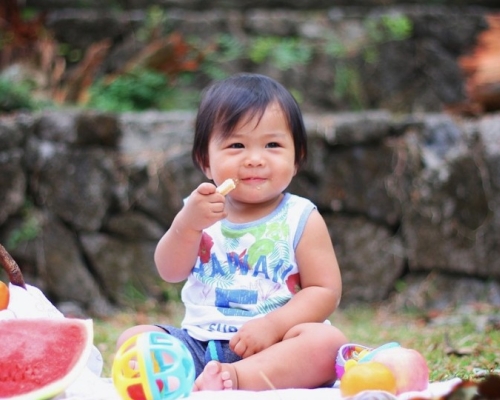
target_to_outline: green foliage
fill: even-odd
[[[400,293],[407,289],[407,282],[403,280],[397,280],[395,283],[395,291],[398,293]]]
[[[139,289],[135,287],[133,283],[129,281],[130,282],[127,282],[125,286],[122,294],[123,298],[123,301],[127,304],[131,304],[144,302],[148,299],[144,292]]]
[[[406,16],[394,16],[384,15],[381,21],[383,26],[389,34],[389,38],[393,40],[404,40],[410,37],[413,31],[413,25],[411,19]]]
[[[30,202],[26,202],[23,207],[21,211],[22,221],[19,227],[11,232],[8,239],[6,244],[7,248],[13,249],[25,242],[33,240],[37,238],[41,231],[40,221],[34,211],[34,205]]]
[[[413,29],[413,23],[409,17],[402,15],[384,15],[376,19],[370,18],[365,23],[365,27],[367,31],[369,41],[363,49],[363,58],[366,63],[372,64],[377,62],[379,57],[379,46],[391,41],[400,41],[408,39],[412,35]]]
[[[215,39],[215,50],[207,53],[201,65],[201,71],[214,80],[219,80],[227,77],[227,73],[223,70],[222,66],[227,63],[241,58],[244,53],[244,46],[238,39],[228,34],[222,34]]]
[[[221,62],[232,61],[241,57],[243,53],[244,48],[241,42],[236,38],[231,35],[227,34],[221,34],[217,40],[218,48],[217,54]]]
[[[175,78],[169,78],[164,72],[143,68],[118,76],[109,83],[102,79],[92,85],[89,91],[90,97],[87,107],[113,112],[142,111],[152,109],[164,110],[173,109],[195,109],[199,101],[200,92],[193,83],[196,75],[201,72],[213,79],[221,79],[226,76],[221,66],[225,63],[241,57],[243,50],[240,42],[228,35],[220,35],[212,49],[207,49],[197,71],[186,70],[176,73]],[[151,22],[149,24],[151,31],[163,21],[163,12],[153,7],[150,11]],[[188,47],[195,49],[200,47],[200,43],[191,41]]]
[[[160,285],[161,290],[163,299],[167,302],[177,302],[177,303],[181,301],[181,292],[184,285],[184,283],[183,282],[179,283],[175,283],[161,282]]]
[[[31,91],[33,86],[30,82],[26,81],[19,83],[14,83],[10,80],[6,78],[0,78],[0,112],[9,112],[17,110],[35,110],[37,107],[37,103],[32,98]]]
[[[358,110],[363,109],[363,89],[360,71],[355,60],[359,59],[368,64],[372,64],[378,62],[380,51],[380,46],[391,41],[401,41],[409,38],[413,31],[413,25],[410,19],[403,15],[382,15],[381,17],[373,18],[369,18],[365,21],[366,37],[357,44],[357,46],[347,49],[340,39],[333,36],[326,41],[325,48],[326,53],[334,57],[337,61],[335,68],[335,76],[334,97],[347,101],[350,107]]]
[[[68,44],[64,43],[59,43],[57,51],[58,51],[58,55],[62,56],[68,62],[72,64],[75,64],[81,61],[83,57],[83,53],[82,49],[70,47]]]
[[[106,111],[118,112],[135,111],[141,111],[149,109],[162,109],[163,104],[169,96],[171,90],[166,75],[152,70],[141,69],[125,74],[119,76],[109,84],[101,80],[94,84],[90,89],[90,99],[88,105],[91,108],[95,108]]]
[[[38,12],[36,9],[24,6],[20,11],[21,12],[21,16],[23,21],[29,21],[35,19],[38,14]]]
[[[194,74],[189,72],[187,72],[179,75],[176,79],[175,84],[172,84],[165,88],[165,96],[158,109],[163,110],[171,110],[175,109],[180,110],[186,109],[187,110],[196,108],[200,99],[200,91],[193,86]]]
[[[332,35],[328,37],[327,36],[324,47],[324,52],[329,55],[335,58],[346,58],[348,55],[348,50],[344,43],[335,35]]]
[[[368,36],[372,45],[389,41],[399,41],[407,39],[410,37],[413,31],[413,25],[411,20],[409,17],[402,15],[384,15],[379,18],[370,18],[366,20],[365,27],[368,33]]]
[[[362,101],[362,89],[361,78],[358,70],[347,63],[340,63],[335,66],[335,79],[334,96],[339,99],[346,99],[352,108],[358,109],[362,109],[363,106]]]
[[[304,99],[304,97],[302,93],[298,90],[292,87],[290,87],[289,90],[292,95],[299,104],[303,103]]]
[[[166,23],[166,14],[164,10],[160,7],[155,4],[147,9],[146,17],[144,25],[138,30],[137,35],[138,39],[143,41],[147,41],[157,34],[161,34],[164,32],[161,32]]]
[[[282,71],[286,71],[298,66],[308,66],[312,61],[315,53],[329,56],[334,60],[332,64],[335,69],[334,96],[356,110],[363,107],[363,89],[360,62],[372,64],[378,61],[381,46],[388,42],[404,40],[412,36],[413,28],[412,20],[403,14],[392,13],[365,18],[363,31],[357,36],[346,39],[332,31],[320,40],[310,41],[297,37],[261,36],[243,42],[237,37],[226,34],[211,37],[194,39],[189,45],[183,37],[166,65],[173,67],[173,73],[160,72],[143,68],[114,77],[110,80],[106,78],[95,81],[83,98],[88,98],[87,107],[114,112],[195,108],[199,99],[199,83],[207,79],[218,80],[225,78],[231,71],[247,67],[248,60],[257,65],[265,64],[270,65]],[[40,108],[41,104],[35,102],[32,94],[36,88],[29,83],[16,84],[0,79],[0,112],[22,109],[32,110]],[[154,5],[147,10],[145,21],[134,34],[145,46],[165,36],[173,28],[169,25],[165,9]],[[77,64],[83,60],[82,49],[73,49],[63,43],[57,43],[58,56],[63,56],[68,63]],[[55,87],[45,91],[49,93],[55,92]],[[64,81],[56,84],[64,89]],[[302,95],[297,92],[295,96],[298,100]]]
[[[250,60],[257,64],[261,64],[268,61],[280,70],[286,70],[298,65],[306,65],[312,58],[313,50],[312,46],[308,45],[304,41],[294,38],[284,38],[272,36],[257,37],[251,45],[248,54]]]

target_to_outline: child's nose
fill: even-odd
[[[259,166],[264,164],[264,159],[261,152],[256,150],[257,151],[249,151],[245,160],[245,165],[248,166]]]

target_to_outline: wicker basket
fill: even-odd
[[[18,265],[4,247],[0,243],[0,263],[6,272],[8,276],[10,283],[21,287],[26,289],[26,287],[22,273]]]

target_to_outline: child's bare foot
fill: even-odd
[[[237,380],[235,368],[230,364],[222,364],[216,361],[211,361],[205,366],[204,370],[195,381],[193,391],[200,391],[205,390],[216,391],[237,389]]]

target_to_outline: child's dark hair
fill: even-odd
[[[209,166],[208,153],[209,142],[215,128],[219,129],[223,138],[229,137],[236,126],[244,117],[250,119],[256,116],[260,119],[269,104],[276,102],[282,109],[293,137],[295,152],[295,163],[298,168],[305,163],[307,155],[307,137],[300,108],[291,94],[281,84],[266,76],[255,74],[238,74],[209,86],[205,92],[199,108],[196,120],[194,142],[192,150],[192,158],[195,165],[202,170]]]

